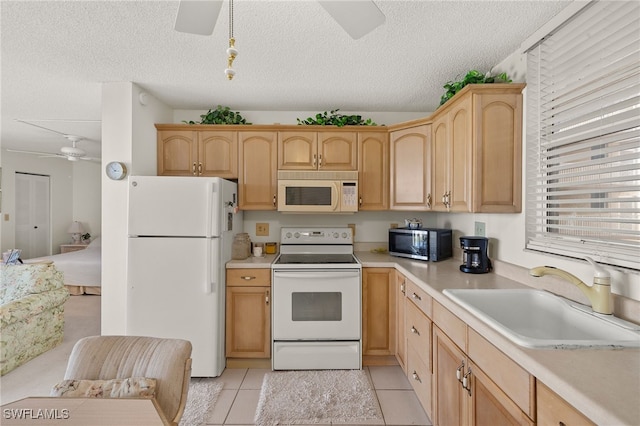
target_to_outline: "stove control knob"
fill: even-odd
[[[334,232],[333,235],[334,238],[338,238],[339,237],[339,233],[338,232]]]
[[[299,238],[300,237],[300,233],[299,232],[295,232],[294,235],[295,238]]]
[[[291,238],[292,236],[291,232],[287,232],[285,236],[286,236],[287,239]]]
[[[346,239],[348,236],[349,235],[345,232],[342,233],[342,238]]]

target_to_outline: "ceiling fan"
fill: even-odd
[[[72,161],[77,161],[82,160],[100,162],[100,158],[88,157],[86,152],[82,149],[77,147],[77,143],[84,140],[90,140],[81,136],[67,134],[22,120],[17,119],[16,121],[59,134],[71,142],[71,146],[65,146],[61,147],[60,152],[56,153],[8,149],[6,150],[12,152],[37,155],[44,158],[63,158]]]
[[[372,0],[317,0],[320,4],[353,39],[359,39],[385,22],[385,16]],[[201,35],[212,35],[223,1],[219,0],[181,0],[179,6],[174,27],[177,31]]]

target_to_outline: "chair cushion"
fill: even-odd
[[[155,395],[156,383],[156,379],[141,377],[131,377],[133,378],[102,380],[74,380],[70,379],[61,381],[54,386],[51,391],[50,396],[57,397],[83,397],[106,398],[150,398]]]

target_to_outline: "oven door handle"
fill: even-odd
[[[310,269],[308,270],[299,270],[288,272],[290,271],[273,271],[274,279],[280,277],[285,278],[302,279],[306,280],[315,279],[321,279],[329,277],[334,278],[350,278],[359,276],[359,270],[343,271],[336,271],[316,270]],[[310,272],[319,273],[315,276],[310,276],[309,273]]]

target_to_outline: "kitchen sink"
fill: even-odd
[[[545,291],[532,289],[446,289],[443,293],[455,302],[465,308],[495,330],[520,346],[535,348],[569,349],[595,347],[640,347],[640,326],[613,316],[594,313],[589,306],[582,305]]]

